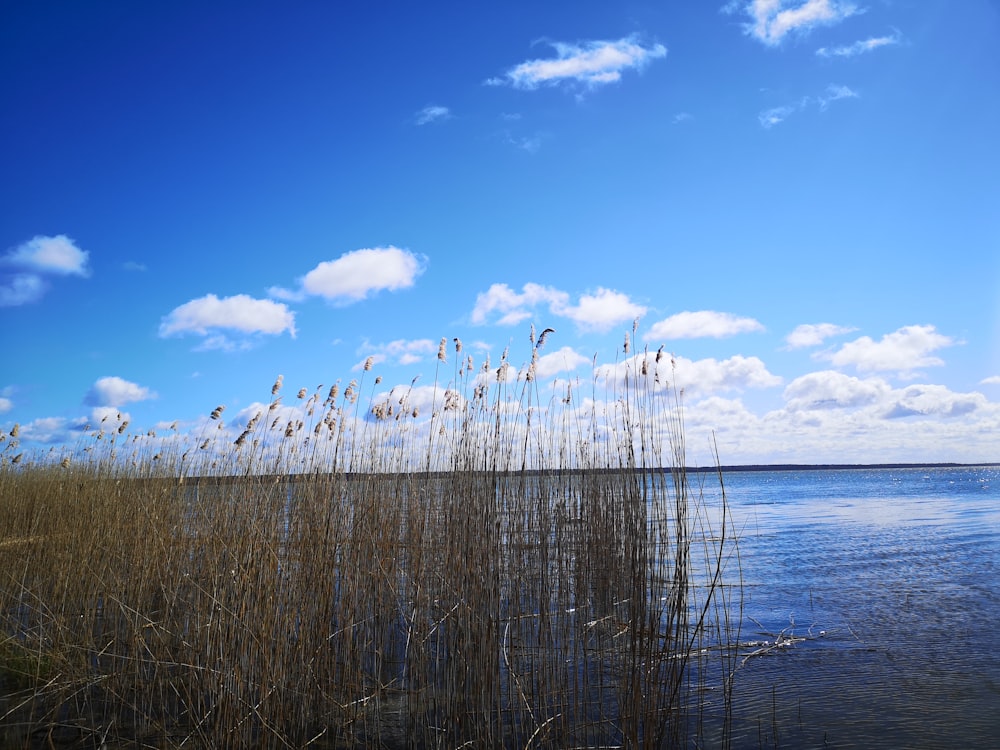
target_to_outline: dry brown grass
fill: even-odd
[[[0,693],[0,720],[11,742],[139,743],[157,747],[677,747],[724,740],[731,670],[730,590],[722,579],[732,551],[724,507],[707,508],[687,483],[679,405],[645,354],[621,362],[621,378],[596,379],[582,402],[568,383],[544,401],[533,379],[514,379],[505,366],[474,374],[457,341],[454,377],[434,395],[434,413],[421,420],[406,391],[360,397],[365,381],[312,396],[294,415],[280,408],[277,378],[269,405],[247,423],[222,429],[222,406],[214,410],[204,434],[131,441],[127,432],[99,429],[66,467],[52,461],[12,464],[10,450],[0,472]]]

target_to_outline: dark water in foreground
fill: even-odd
[[[725,475],[727,494],[740,536],[744,596],[743,641],[758,641],[760,653],[745,659],[735,678],[734,748],[1000,748],[1000,468],[990,467],[751,472],[735,472]]]

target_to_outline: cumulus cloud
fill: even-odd
[[[730,2],[722,9],[728,13],[741,12],[751,20],[744,25],[744,32],[768,46],[777,46],[789,33],[806,34],[816,27],[834,25],[853,15],[862,12],[853,3],[834,0],[752,0],[748,2]]]
[[[647,308],[632,302],[626,294],[599,287],[594,294],[585,294],[581,296],[577,305],[559,305],[552,308],[554,314],[572,319],[581,328],[598,331],[606,331],[617,325],[634,320],[645,314]]]
[[[765,331],[764,325],[752,318],[741,317],[728,313],[704,310],[706,311],[687,311],[676,314],[654,324],[644,336],[645,341],[695,338],[723,338],[743,333]]]
[[[423,108],[415,115],[415,123],[420,126],[433,122],[449,119],[451,115],[449,108],[442,106],[431,105]]]
[[[980,384],[991,385],[1000,385],[1000,374],[995,376],[990,376],[980,381]]]
[[[13,402],[11,399],[4,397],[0,397],[0,414],[5,413],[13,409]]]
[[[591,88],[619,81],[624,70],[631,69],[642,71],[653,59],[665,57],[667,49],[659,43],[645,48],[637,42],[635,35],[614,41],[588,41],[575,44],[551,42],[556,54],[555,58],[528,60],[513,67],[501,77],[487,79],[487,85],[509,85],[517,89],[531,90],[543,85],[578,84]]]
[[[789,349],[797,349],[818,346],[828,338],[853,332],[856,328],[841,326],[830,323],[821,323],[819,324],[803,324],[798,326],[786,336],[785,341]]]
[[[155,398],[156,394],[148,388],[116,376],[106,376],[98,379],[90,389],[84,399],[84,403],[93,406],[119,407],[125,404]]]
[[[838,367],[853,366],[861,372],[892,371],[905,375],[919,368],[944,365],[944,361],[932,353],[938,350],[958,343],[953,338],[937,333],[933,325],[914,326],[904,327],[884,336],[877,342],[866,336],[845,344],[834,352],[824,356]]]
[[[792,381],[783,391],[787,409],[794,411],[839,408],[855,408],[877,403],[885,398],[891,391],[890,385],[880,378],[859,379],[836,371],[822,371],[807,374]]]
[[[956,417],[966,415],[986,406],[988,402],[981,393],[955,393],[941,385],[913,385],[894,393],[892,404],[885,414],[886,418],[892,419],[916,416],[929,416]]]
[[[90,422],[86,418],[70,419],[59,417],[39,418],[21,426],[20,433],[21,440],[46,444],[71,443]]]
[[[64,235],[51,236],[37,236],[11,250],[0,259],[0,273],[5,266],[17,269],[12,273],[3,273],[0,277],[0,306],[16,306],[37,301],[43,296],[47,288],[44,276],[75,276],[86,277],[91,274],[88,265],[89,253],[79,248],[73,240]]]
[[[206,337],[206,342],[215,342],[210,348],[230,348],[232,344],[223,332],[234,331],[243,334],[260,334],[277,335],[287,331],[295,337],[294,315],[285,304],[272,301],[252,298],[247,295],[238,295],[222,298],[210,294],[203,297],[192,300],[176,308],[163,318],[158,332],[161,337],[190,334]]]
[[[365,299],[372,293],[384,290],[395,291],[413,286],[417,277],[423,272],[426,260],[406,250],[391,246],[355,250],[344,254],[334,260],[321,262],[299,280],[299,290],[289,290],[279,287],[273,287],[267,291],[271,297],[293,301],[300,301],[309,295],[320,296],[330,301],[347,304]]]
[[[590,364],[591,360],[581,355],[570,347],[566,346],[554,352],[539,357],[535,370],[536,378],[543,379],[550,377],[562,372],[571,372],[582,366]]]
[[[537,306],[544,305],[552,315],[567,318],[575,322],[580,328],[597,331],[606,331],[614,326],[642,316],[646,312],[646,308],[631,301],[627,295],[601,287],[591,294],[583,294],[575,305],[570,303],[570,295],[565,291],[529,282],[524,285],[520,293],[501,283],[494,284],[485,292],[478,295],[471,317],[473,324],[484,324],[495,313],[500,315],[495,323],[502,325],[513,325],[532,317]]]
[[[735,356],[722,360],[711,358],[692,360],[678,356],[656,362],[657,355],[652,353],[642,353],[622,362],[597,366],[596,374],[604,383],[617,389],[623,388],[627,380],[631,383],[635,383],[636,373],[646,373],[645,387],[655,390],[671,388],[684,392],[686,397],[702,397],[727,391],[774,387],[782,384],[782,378],[769,372],[763,361],[756,357]]]
[[[823,57],[838,57],[847,58],[870,52],[879,48],[898,44],[901,38],[897,32],[890,36],[874,37],[864,40],[857,41],[852,44],[830,48],[824,47],[816,49],[816,55]]]

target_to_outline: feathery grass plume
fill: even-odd
[[[624,338],[624,345],[623,350],[625,354],[629,354],[630,350],[630,337],[627,331]]]
[[[379,385],[382,381],[382,376],[380,375],[375,377],[375,385]]]
[[[538,338],[536,349],[541,349],[544,345],[549,335],[555,333],[555,329],[550,327],[546,327],[542,332]]]
[[[366,358],[363,367],[363,371],[367,372],[371,370],[373,366],[374,362],[374,356],[370,356]]]
[[[211,412],[210,417],[213,420],[219,420],[226,407],[223,405],[219,405]]]
[[[274,396],[278,394],[282,387],[283,383],[283,375],[279,374],[277,377],[275,382],[272,387],[271,391],[271,395]]]
[[[118,434],[122,434],[127,428],[129,424],[129,420],[122,421],[117,430]]]
[[[453,340],[454,345],[456,354],[461,354],[463,347],[461,340],[456,336]]]
[[[447,341],[445,337],[442,337],[440,342],[438,351],[437,355],[437,359],[442,362],[446,362],[446,343]]]
[[[300,399],[306,398],[305,397],[307,393],[307,389],[305,388],[300,388],[298,392],[297,393],[297,399],[302,400]]]
[[[19,423],[15,423],[11,429],[9,434],[11,438],[17,438],[20,431],[20,427]],[[85,429],[89,429],[88,425]]]

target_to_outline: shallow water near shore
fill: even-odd
[[[736,673],[733,712],[733,748],[816,747],[994,748],[1000,737],[1000,543],[1000,469],[992,467],[731,472],[725,475],[726,493],[739,535],[744,589],[741,666]],[[706,481],[706,495],[717,491]]]

